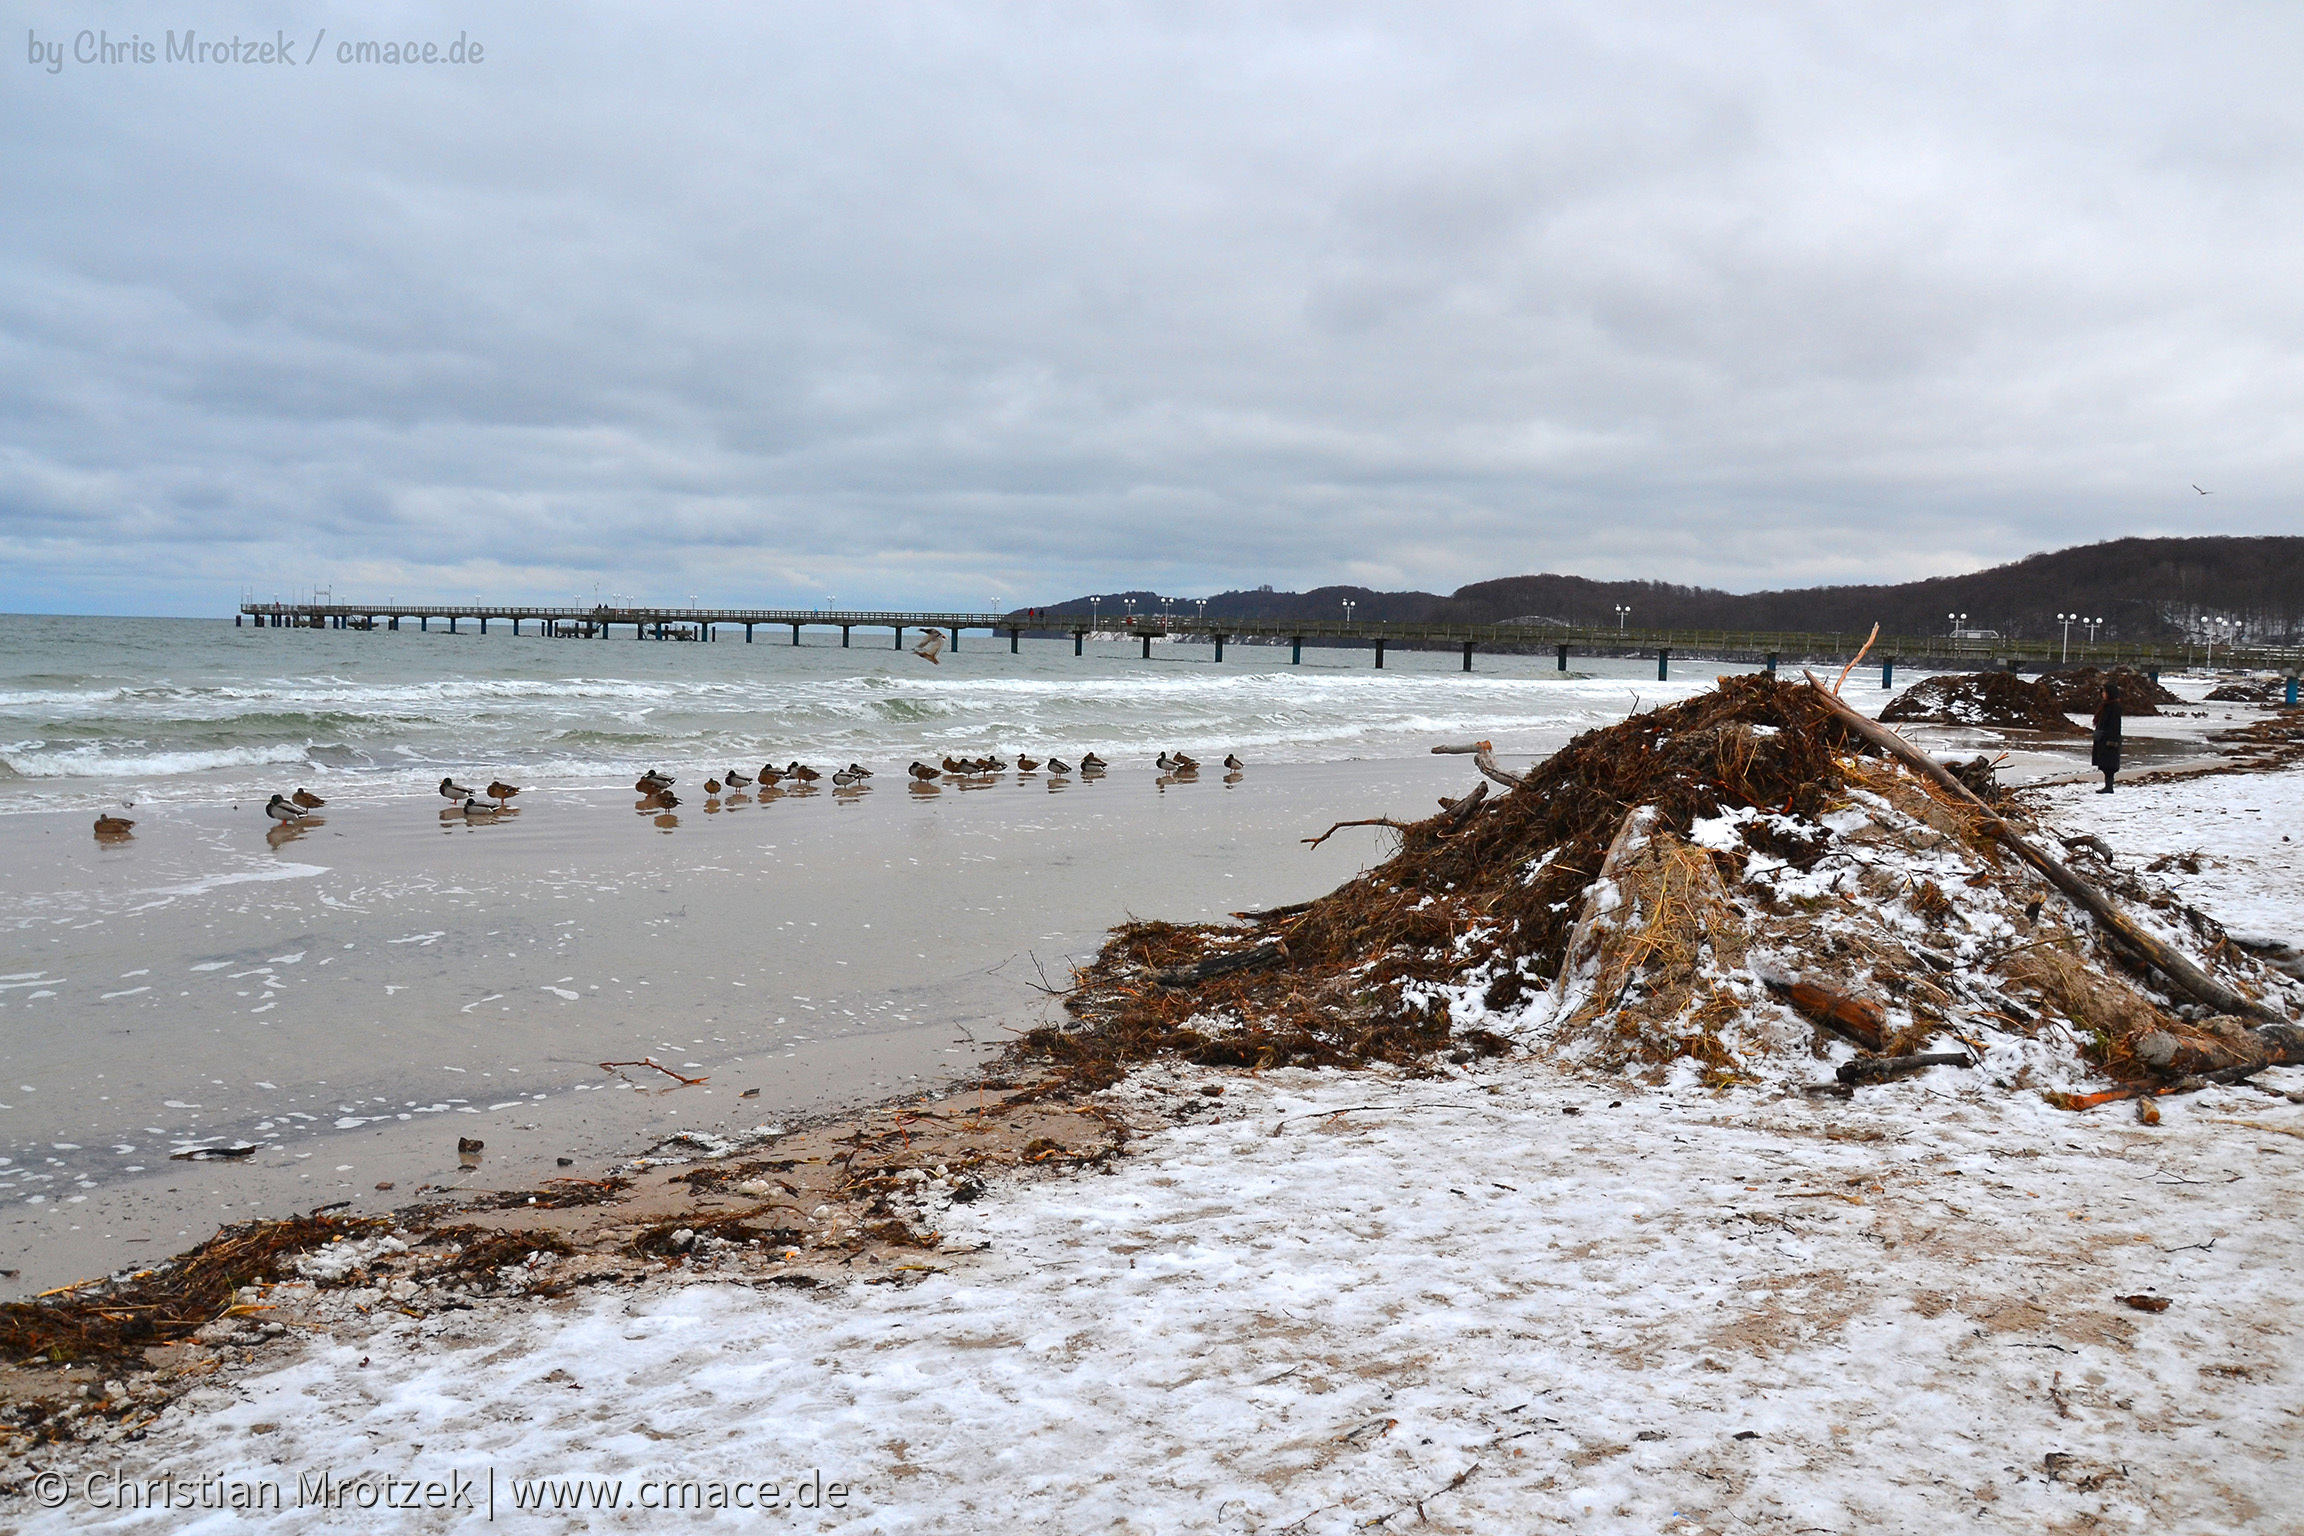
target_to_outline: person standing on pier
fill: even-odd
[[[2104,786],[2097,793],[2112,794],[2114,777],[2120,767],[2122,748],[2122,711],[2119,686],[2108,684],[2104,687],[2101,701],[2093,717],[2092,764],[2104,774]]]

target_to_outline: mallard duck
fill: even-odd
[[[98,838],[127,836],[135,824],[133,820],[105,813],[98,816],[94,823],[94,833]]]
[[[722,776],[726,787],[732,791],[739,790],[753,782],[753,778],[743,775],[739,771],[731,769]]]
[[[1172,755],[1172,766],[1178,770],[1188,770],[1197,769],[1199,765],[1196,760],[1179,752]]]
[[[833,783],[837,786],[844,788],[858,782],[860,776],[850,770],[842,769],[834,772],[831,776]]]
[[[494,780],[487,787],[486,793],[501,806],[511,798],[521,793],[521,789],[500,780]]]
[[[1226,769],[1236,772],[1243,770],[1246,765],[1234,754],[1228,753],[1223,760],[1223,765]]]
[[[995,773],[1005,771],[1007,765],[997,757],[987,756],[979,761],[980,771]]]
[[[478,798],[469,798],[463,803],[462,810],[467,818],[476,817],[494,818],[498,813],[501,807]]]
[[[652,769],[643,773],[635,786],[644,793],[651,789],[669,788],[675,781],[673,777]]]
[[[1070,766],[1059,759],[1051,758],[1046,763],[1048,771],[1052,774],[1069,774],[1072,770]]]
[[[1164,751],[1155,759],[1155,766],[1163,773],[1168,773],[1173,771],[1179,766],[1175,759],[1168,753]]]
[[[942,770],[915,760],[909,766],[907,771],[912,778],[921,782],[934,781],[942,776]]]
[[[814,783],[824,776],[819,772],[796,762],[788,768],[788,775],[804,783]]]
[[[457,803],[473,797],[473,791],[455,783],[452,777],[444,777],[438,787],[438,793],[444,798]],[[275,801],[283,798],[276,795]]]
[[[1016,762],[1017,770],[1027,773],[1037,771],[1041,765],[1039,761],[1020,755]]]
[[[669,789],[651,791],[644,794],[637,808],[643,810],[669,810],[678,806],[681,802]]]
[[[308,810],[321,808],[326,803],[324,799],[310,793],[307,789],[300,787],[289,797],[299,806]]]
[[[970,764],[947,756],[942,759],[942,769],[945,773],[958,774],[963,774],[969,771]]]
[[[756,776],[757,782],[764,787],[774,787],[785,775],[784,771],[771,764],[766,764]]]
[[[709,777],[703,787],[708,797],[720,795],[722,788],[720,781]]]
[[[264,808],[265,814],[273,820],[283,823],[289,823],[301,820],[307,812],[279,793],[274,793]]]
[[[873,771],[863,767],[853,761],[846,770],[850,773],[860,779],[873,777]]]
[[[1098,755],[1091,751],[1083,756],[1080,764],[1083,769],[1102,769],[1108,766]]]

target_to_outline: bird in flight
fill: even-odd
[[[2193,484],[2192,488],[2201,495],[2214,494],[2197,486],[2197,484]]]

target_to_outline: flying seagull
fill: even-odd
[[[2213,493],[2198,487],[2196,483],[2191,486],[2197,492],[2202,495],[2208,495]]]

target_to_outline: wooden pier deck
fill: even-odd
[[[964,630],[1005,635],[1013,652],[1025,637],[1070,638],[1078,655],[1089,635],[1114,634],[1139,641],[1148,659],[1155,639],[1211,643],[1220,662],[1228,642],[1287,644],[1299,664],[1304,645],[1366,647],[1380,669],[1388,648],[1455,651],[1468,672],[1477,651],[1553,654],[1564,672],[1573,656],[1656,656],[1661,679],[1673,658],[1748,661],[1766,666],[1843,663],[1860,651],[1865,637],[1851,634],[1335,620],[1255,620],[1171,614],[1085,616],[1028,609],[994,612],[360,603],[329,602],[242,602],[234,621],[263,627],[397,630],[410,623],[427,632],[438,621],[455,633],[468,621],[487,634],[491,622],[511,625],[513,633],[607,640],[628,629],[635,639],[718,641],[739,628],[750,643],[759,631],[788,632],[793,646],[807,629],[838,630],[846,647],[857,630],[888,630],[900,649],[908,632],[937,628],[957,650]],[[1880,636],[1868,657],[1890,679],[1896,665],[2044,670],[2060,666],[2125,665],[2152,672],[2210,662],[2297,674],[2304,648],[2219,645],[2180,642],[2068,644],[2061,641],[1934,636]]]

